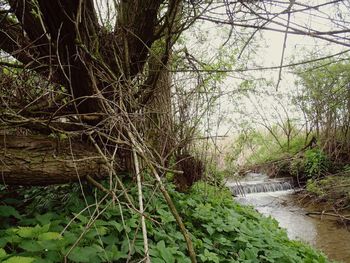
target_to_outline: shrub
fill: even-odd
[[[322,150],[317,148],[312,148],[314,149],[310,149],[305,152],[305,171],[308,177],[311,178],[318,178],[322,176],[328,169],[330,163],[326,155]]]

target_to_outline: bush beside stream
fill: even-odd
[[[143,248],[142,235],[139,223],[139,215],[127,207],[120,196],[120,205],[115,205],[107,198],[103,200],[103,195],[85,186],[85,201],[78,186],[56,186],[56,187],[24,189],[3,194],[0,209],[0,261],[8,263],[17,262],[61,262],[66,254],[69,262],[139,262],[143,256]],[[262,216],[252,208],[240,205],[234,202],[228,190],[216,188],[203,183],[198,183],[186,194],[177,192],[170,186],[169,191],[191,235],[197,254],[197,262],[296,262],[329,262],[324,255],[314,250],[301,242],[289,240],[285,231],[279,228],[275,220]],[[153,220],[147,220],[147,227],[152,263],[190,262],[186,254],[186,245],[172,215],[162,197],[150,187],[145,187],[146,212]],[[137,188],[130,183],[130,194],[136,199]]]

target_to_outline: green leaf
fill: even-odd
[[[61,237],[60,233],[54,232],[45,232],[47,233],[43,233],[38,236],[38,239],[41,240],[57,240],[62,239],[62,235]]]
[[[60,253],[56,251],[49,251],[45,252],[45,258],[42,262],[43,263],[52,263],[56,262],[58,263],[63,261],[62,258],[62,257],[61,253]],[[36,261],[33,263],[37,263]],[[40,263],[41,263],[41,262],[37,262]]]
[[[108,262],[112,261],[112,262],[125,258],[127,258],[127,254],[120,251],[115,245],[112,245],[105,248],[105,251],[101,252],[100,251],[100,256],[103,260]]]
[[[27,238],[31,238],[35,237],[35,228],[33,227],[19,227],[17,233],[20,237]]]
[[[63,241],[66,246],[68,246],[70,244],[76,243],[74,242],[77,240],[78,236],[75,234],[71,232],[68,231],[64,233],[63,237]]]
[[[170,250],[171,249],[169,249],[165,247],[165,243],[162,239],[161,241],[157,243],[157,249],[158,249],[161,256],[167,263],[171,263],[175,262],[175,259]]]
[[[151,262],[154,263],[167,263],[167,262],[160,258],[151,258]]]
[[[216,253],[211,252],[206,249],[204,251],[204,255],[202,254],[201,253],[200,258],[204,261],[206,261],[218,263],[220,262],[220,260]]]
[[[19,245],[19,247],[29,252],[35,252],[42,251],[43,249],[43,248],[37,241],[31,240],[23,240]]]
[[[72,250],[73,251],[69,254],[68,258],[73,261],[76,262],[95,262],[96,257],[99,251],[98,250],[96,247],[77,247]]]
[[[55,261],[45,258],[47,259],[37,258],[39,259],[34,259],[36,260],[32,263],[52,263],[57,262],[59,261]]]
[[[6,251],[2,248],[0,248],[0,259],[1,259],[7,256],[7,255]]]
[[[107,234],[108,232],[108,228],[107,228],[103,226],[98,226],[100,227],[96,227],[88,231],[88,233],[84,236],[89,239],[93,239],[97,236],[103,236]]]
[[[203,225],[205,226],[207,231],[209,234],[210,235],[212,235],[215,231],[215,229],[210,225]]]
[[[119,241],[119,237],[114,233],[111,233],[113,234],[109,234],[108,236],[102,236],[101,239],[102,240],[104,244],[111,245],[112,245],[118,242]]]
[[[0,237],[0,248],[3,248],[8,242],[7,238],[6,237],[2,237],[1,239]]]
[[[42,240],[37,242],[46,250],[53,251],[62,249],[64,247],[64,243],[59,240],[56,239],[52,240]]]
[[[58,215],[54,213],[50,212],[48,213],[46,213],[42,215],[36,215],[36,217],[35,217],[41,225],[49,224],[52,220],[53,218],[57,218]]]
[[[109,221],[108,224],[112,226],[114,226],[115,229],[119,232],[121,232],[123,230],[123,226],[122,224],[115,221]]]
[[[87,217],[86,217],[80,214],[74,214],[76,217],[78,219],[82,222],[80,223],[87,224],[89,220]]]
[[[2,244],[5,243],[5,245],[7,243],[15,244],[20,242],[23,239],[16,235],[11,235],[4,238],[6,240],[6,243],[5,242],[5,241],[1,240],[0,241]]]
[[[35,261],[35,258],[29,257],[13,256],[15,257],[12,257],[3,262],[4,263],[31,263]]]
[[[7,217],[12,216],[18,219],[22,218],[21,217],[17,210],[11,206],[0,206],[0,217]]]
[[[18,227],[17,232],[16,230],[17,235],[18,235],[23,238],[36,238],[41,234],[49,231],[50,224],[46,224],[48,225],[41,226],[37,225],[34,227]]]

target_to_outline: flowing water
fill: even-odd
[[[226,183],[236,197],[235,199],[240,203],[253,206],[264,215],[271,216],[277,220],[280,226],[286,229],[289,237],[293,239],[301,240],[324,252],[330,259],[340,261],[346,263],[350,263],[350,232],[345,227],[340,225],[330,218],[311,217],[306,215],[306,211],[317,211],[317,208],[304,208],[299,205],[296,199],[292,185],[288,179],[268,179],[265,175],[251,173],[245,179],[239,182],[232,182]]]

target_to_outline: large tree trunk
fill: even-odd
[[[172,114],[171,103],[171,79],[170,74],[166,67],[158,64],[159,77],[155,88],[153,91],[153,95],[149,101],[147,106],[145,109],[146,126],[145,124],[146,139],[152,147],[165,162],[173,148],[175,143],[175,139],[172,128],[173,128]]]
[[[62,141],[41,136],[10,136],[0,136],[0,184],[8,185],[43,185],[67,183],[85,179],[87,175],[94,178],[100,178],[108,176],[108,169],[100,155],[94,152],[94,148],[82,144],[76,143],[70,144],[68,140]]]
[[[110,93],[117,92],[117,87],[112,87],[110,83],[134,77],[143,70],[152,43],[156,40],[157,16],[162,0],[144,0],[122,1],[117,4],[118,14],[117,23],[114,31],[109,32],[99,24],[93,0],[80,1],[62,0],[47,1],[43,0],[36,1],[28,0],[8,0],[18,22],[4,12],[0,12],[0,49],[12,55],[30,69],[37,71],[50,80],[64,86],[75,100],[75,106],[79,114],[106,113],[103,98],[101,101],[101,95],[110,98],[114,95]]]

